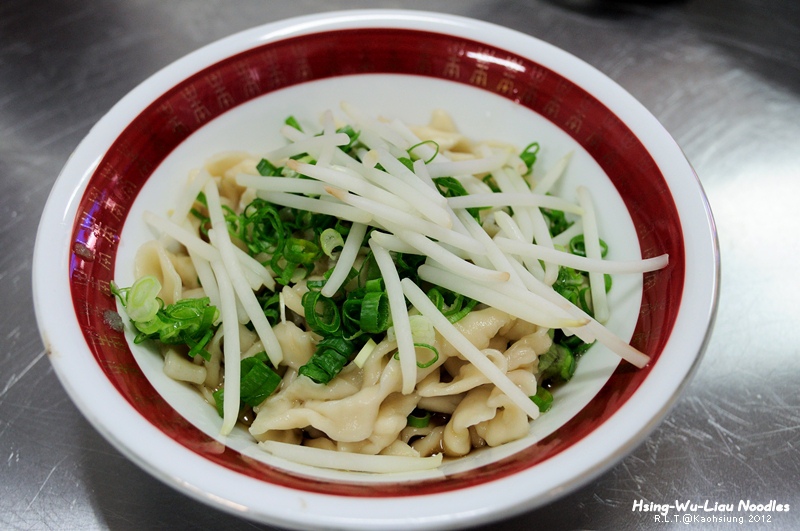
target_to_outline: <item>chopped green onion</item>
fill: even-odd
[[[258,406],[280,386],[281,378],[268,364],[268,360],[266,353],[262,352],[254,356],[241,360],[241,377],[240,390],[242,402],[253,407]]]
[[[579,234],[571,239],[569,243],[569,249],[571,253],[576,255],[585,257],[586,255],[584,238],[584,234]],[[601,256],[604,257],[608,254],[608,246],[604,240],[600,239],[599,241],[601,249]]]
[[[435,329],[429,319],[421,315],[417,314],[415,315],[410,315],[409,320],[413,341],[417,343],[434,344],[436,337]],[[387,330],[387,341],[395,341],[396,339],[393,326]]]
[[[258,297],[258,299],[266,317],[272,323],[277,323],[280,319],[280,304],[281,292],[268,292],[263,295]]]
[[[256,169],[261,176],[277,176],[281,175],[281,168],[275,166],[266,159],[262,158],[257,165]]]
[[[199,192],[196,198],[196,202],[198,202],[202,204],[202,205],[206,207],[208,206],[206,197],[205,193],[202,191],[200,192]]]
[[[161,285],[155,276],[144,276],[136,281],[126,292],[125,299],[122,301],[127,313],[131,320],[145,322],[150,321],[156,317],[156,315],[162,304],[158,298],[158,295],[161,289]]]
[[[424,343],[414,343],[414,347],[424,348],[429,350],[433,353],[433,357],[427,362],[423,363],[417,362],[418,368],[424,369],[429,367],[438,361],[439,357],[438,351],[433,345]]]
[[[589,287],[581,287],[578,292],[578,306],[585,312],[590,315],[593,315],[592,309],[591,296],[591,292]]]
[[[202,234],[208,235],[208,230],[210,227],[210,217],[204,214],[199,210],[193,206],[190,209],[190,214],[192,215],[200,221],[200,225],[199,227]],[[195,200],[197,202],[206,207],[207,207],[207,203],[206,198],[204,192],[199,192]]]
[[[370,251],[365,258],[359,270],[358,276],[360,285],[365,285],[370,280],[381,278],[379,269],[371,251]],[[367,233],[366,240],[369,240],[369,233]]]
[[[446,316],[451,323],[456,323],[472,311],[477,304],[477,300],[471,299],[440,287],[431,288],[427,293],[428,297],[442,314]],[[445,299],[445,296],[452,298],[452,302],[448,305]]]
[[[530,173],[536,161],[538,153],[540,149],[538,142],[534,142],[530,144],[520,153],[520,157],[525,164],[527,168],[526,175]]]
[[[341,233],[334,228],[326,228],[320,236],[320,246],[323,252],[326,256],[331,257],[335,249],[344,245],[344,240]]]
[[[490,174],[483,177],[482,182],[488,186],[492,191],[494,193],[498,193],[502,192],[502,191],[497,184],[493,176]]]
[[[240,393],[241,400],[240,410],[243,404],[254,407],[259,405],[277,389],[281,382],[281,377],[270,367],[265,351],[241,360]],[[220,388],[212,393],[217,411],[220,417],[224,417],[224,388]]]
[[[299,264],[310,264],[317,260],[321,254],[321,248],[313,242],[305,239],[297,238],[288,238],[285,243],[283,256],[287,261]]]
[[[220,388],[212,393],[214,399],[217,412],[220,417],[224,419],[224,389]]]
[[[408,415],[407,420],[407,426],[415,428],[426,428],[429,424],[432,416],[431,412],[417,408]]]
[[[341,337],[328,337],[319,342],[315,351],[310,360],[298,370],[299,374],[310,377],[315,383],[326,384],[339,373],[349,360],[355,350],[353,342]]]
[[[334,300],[324,296],[318,291],[309,291],[303,294],[302,303],[304,310],[304,316],[309,328],[313,331],[322,335],[326,335],[334,333],[338,331],[341,325],[340,312]]]
[[[206,354],[205,347],[213,336],[215,330],[209,328],[204,335],[199,341],[195,341],[191,338],[187,338],[187,345],[191,347],[188,353],[189,358],[193,358],[199,354],[205,359],[207,359],[204,354]]]
[[[364,345],[356,356],[353,361],[359,368],[363,368],[363,367],[367,360],[374,350],[377,345],[375,341],[371,337]]]
[[[574,269],[567,267],[560,267],[558,273],[557,280],[553,285],[553,289],[565,298],[574,304],[579,306],[579,293],[582,288],[586,287],[588,281],[586,276]]]
[[[401,253],[397,253],[395,256],[396,267],[398,271],[398,275],[402,278],[409,277],[416,282],[418,281],[418,276],[417,269],[426,261],[427,257],[423,255]]]
[[[359,331],[359,326],[361,315],[361,308],[363,299],[358,297],[355,292],[351,292],[347,295],[347,299],[342,303],[341,312],[342,320],[346,329],[350,332],[356,333],[355,332]]]
[[[571,379],[575,370],[575,358],[572,352],[567,348],[562,345],[554,343],[549,350],[539,357],[539,371],[542,382],[565,382]]]
[[[377,291],[370,292],[368,291],[362,300],[359,322],[362,330],[367,333],[372,334],[383,332],[388,328],[390,321],[389,301],[387,293],[384,291],[377,292]]]
[[[193,357],[199,354],[203,359],[210,360],[210,354],[205,350],[205,346],[213,335],[215,328],[214,324],[219,314],[218,308],[210,305],[209,298],[183,299],[164,307],[162,299],[152,296],[160,292],[161,284],[155,277],[147,276],[138,280],[129,288],[118,288],[115,283],[111,282],[111,291],[121,302],[138,333],[133,342],[137,344],[149,339],[157,340],[163,344],[178,345],[185,345],[189,347],[188,356]],[[152,314],[153,301],[156,306],[156,313]]]
[[[274,205],[262,199],[255,199],[245,208],[241,215],[239,238],[247,245],[249,253],[253,256],[263,253],[270,254],[275,253],[282,249],[286,238],[286,228],[280,214]]]
[[[413,161],[408,157],[399,157],[397,160],[403,164],[408,170],[413,172],[414,170],[413,165]]]
[[[327,384],[333,377],[328,371],[322,368],[316,363],[310,363],[310,362],[300,367],[299,374],[307,377],[316,383],[323,384]]]
[[[311,290],[315,290],[319,291],[324,287],[331,276],[334,270],[332,268],[323,273],[323,279],[307,280],[306,286]],[[344,286],[358,274],[358,272],[355,268],[351,268],[342,284]]]
[[[453,177],[438,177],[433,179],[433,180],[442,196],[447,197],[457,197],[469,195],[462,183]],[[479,211],[482,209],[476,207],[472,207],[466,209],[474,219],[480,223]]]
[[[424,140],[408,148],[407,151],[409,154],[409,156],[412,156],[412,151],[416,148],[427,144],[431,144],[435,147],[434,154],[426,160],[425,159],[425,164],[432,162],[439,153],[440,147],[438,143],[431,139],[427,139],[429,140]],[[412,169],[413,171],[413,164]]]
[[[547,209],[542,208],[541,211],[548,223],[549,229],[552,236],[555,236],[561,233],[571,226],[574,223],[568,220],[567,219],[564,211]]]
[[[346,153],[349,153],[353,148],[357,142],[360,135],[360,131],[355,131],[350,125],[346,125],[338,129],[336,133],[343,133],[347,134],[350,140],[347,145],[339,147]]]
[[[383,278],[376,278],[370,279],[365,282],[364,287],[367,292],[380,292],[385,290],[385,286]]]
[[[275,253],[272,257],[269,262],[271,268],[276,275],[275,280],[278,283],[282,285],[286,285],[290,284],[298,267],[299,264],[293,262],[289,262],[285,260],[282,254]]]
[[[529,397],[538,407],[540,412],[543,413],[549,410],[552,406],[553,400],[553,395],[545,388],[539,385],[536,395]]]
[[[302,132],[303,130],[296,118],[294,116],[290,116],[285,119],[285,124],[290,126]]]
[[[229,233],[234,237],[238,236],[239,232],[239,228],[240,218],[231,208],[226,205],[222,205],[223,215]]]
[[[424,343],[419,343],[415,342],[414,345],[415,347],[424,348],[432,351],[433,355],[432,359],[427,362],[423,363],[417,361],[416,363],[417,367],[422,369],[427,368],[431,366],[438,361],[439,357],[438,351],[433,345]],[[399,360],[399,352],[396,352],[393,357],[397,360]]]
[[[585,342],[575,335],[566,335],[560,330],[555,330],[553,341],[570,350],[576,358],[583,354],[587,350],[591,347],[593,343],[587,343]]]

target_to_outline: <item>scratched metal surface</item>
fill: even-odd
[[[746,498],[761,503],[774,499],[791,505],[789,513],[772,513],[773,528],[800,529],[800,396],[797,391],[800,374],[800,283],[796,282],[798,217],[795,209],[800,193],[800,4],[794,0],[679,0],[608,2],[588,0],[336,1],[146,1],[78,0],[46,1],[5,0],[0,7],[0,295],[4,310],[0,318],[0,529],[72,529],[259,528],[251,523],[203,506],[150,477],[104,441],[71,404],[48,363],[35,327],[30,284],[31,257],[37,223],[51,185],[68,156],[96,120],[130,89],[162,66],[204,44],[256,24],[316,11],[360,7],[401,7],[449,12],[487,20],[538,36],[588,61],[624,86],[660,119],[686,152],[707,191],[718,224],[723,268],[721,298],[716,327],[700,369],[669,417],[634,452],[591,483],[549,505],[484,529],[636,529],[653,525],[651,515],[631,512],[634,500],[668,504],[679,498],[730,504]],[[705,529],[726,528],[725,524],[707,524]]]

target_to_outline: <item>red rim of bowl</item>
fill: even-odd
[[[72,233],[69,273],[70,289],[79,326],[91,352],[113,387],[149,422],[188,449],[221,466],[259,480],[286,487],[320,493],[370,497],[414,495],[449,491],[495,480],[533,466],[556,455],[589,434],[621,408],[650,373],[670,335],[680,306],[685,277],[684,246],[678,213],[666,181],[647,149],[618,117],[591,94],[565,77],[531,60],[490,45],[455,36],[407,29],[365,28],[312,33],[265,44],[225,59],[183,80],[144,109],[117,138],[97,166],[80,201]],[[306,82],[339,76],[388,73],[432,77],[483,89],[537,112],[567,133],[598,162],[622,197],[634,223],[644,258],[668,252],[671,262],[667,269],[645,275],[641,308],[631,344],[652,356],[651,364],[639,371],[623,361],[595,398],[564,426],[543,440],[492,465],[441,478],[419,482],[367,484],[311,479],[258,462],[226,447],[220,454],[219,444],[181,417],[153,388],[136,363],[123,334],[115,329],[108,316],[117,309],[110,290],[119,238],[129,210],[142,186],[162,161],[192,133],[230,109],[264,94]]]

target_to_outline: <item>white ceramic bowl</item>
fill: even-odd
[[[500,518],[544,504],[593,478],[633,449],[665,416],[696,365],[710,333],[717,300],[719,258],[713,220],[701,186],[682,152],[656,120],[622,88],[577,58],[529,36],[474,20],[421,11],[344,11],[294,19],[255,28],[204,47],[155,74],[119,102],[89,133],[65,166],[50,195],[39,230],[34,259],[34,299],[43,341],[61,382],[84,415],[118,449],[157,478],[199,500],[247,518],[292,528],[367,529],[456,528]],[[535,139],[543,145],[539,165],[548,166],[570,149],[576,152],[563,186],[590,185],[602,209],[599,220],[616,259],[670,253],[670,267],[639,279],[615,281],[613,316],[608,326],[652,357],[650,365],[638,371],[598,346],[582,359],[576,377],[559,392],[554,408],[532,424],[531,434],[521,441],[471,456],[430,474],[382,476],[316,470],[280,461],[257,450],[241,429],[225,440],[219,437],[219,417],[196,393],[165,377],[153,352],[113,329],[108,318],[117,307],[107,288],[112,279],[125,286],[132,280],[131,258],[137,247],[151,236],[140,217],[144,208],[164,213],[191,169],[215,152],[230,150],[261,152],[278,142],[277,127],[289,113],[308,120],[348,99],[369,111],[424,124],[435,107],[447,109],[467,136],[506,140],[522,146]]]

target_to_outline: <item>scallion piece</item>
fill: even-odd
[[[575,357],[570,349],[560,344],[554,343],[546,353],[542,354],[539,358],[539,370],[542,382],[565,382],[571,379],[575,370]]]
[[[536,161],[538,153],[540,149],[538,142],[533,142],[527,146],[520,154],[520,158],[525,164],[528,170],[526,174],[531,172]]]
[[[347,145],[339,147],[346,153],[349,153],[353,148],[357,142],[360,135],[360,131],[356,131],[349,125],[345,125],[337,130],[337,133],[343,133],[347,134],[350,140]]]
[[[320,234],[320,246],[322,251],[326,256],[331,257],[335,249],[344,246],[344,240],[341,233],[334,228],[327,228]]]
[[[362,299],[359,322],[362,330],[367,333],[372,334],[383,332],[389,327],[390,321],[390,316],[388,294],[384,291],[367,292]]]
[[[353,361],[359,368],[363,368],[364,365],[371,354],[377,345],[375,341],[371,337],[364,345],[356,356]]]
[[[433,161],[439,153],[440,147],[438,143],[431,139],[427,139],[429,140],[424,140],[412,146],[407,149],[409,156],[413,155],[412,153],[414,149],[423,145],[432,144],[434,147],[434,153],[428,159],[424,161],[426,165],[427,164]],[[412,166],[412,172],[413,170],[413,164]]]
[[[187,345],[191,347],[187,355],[191,358],[193,358],[197,355],[200,354],[202,358],[207,359],[206,354],[205,347],[213,336],[214,332],[210,327],[199,341],[195,341],[191,338],[187,338]]]
[[[157,295],[162,287],[156,277],[146,276],[136,281],[130,288],[120,288],[112,282],[111,291],[120,301],[138,333],[134,340],[137,344],[149,339],[156,340],[166,345],[185,345],[189,347],[188,355],[192,357],[199,355],[206,360],[210,359],[210,354],[204,349],[216,329],[214,325],[219,313],[217,307],[211,306],[209,297],[194,299],[183,299],[163,307],[163,302]]]
[[[280,386],[281,378],[268,364],[268,360],[266,353],[262,352],[254,356],[246,358],[241,361],[241,379],[240,390],[242,402],[253,407],[258,406]]]
[[[436,335],[435,330],[431,322],[425,317],[419,314],[409,315],[409,322],[414,343],[433,344],[436,339]],[[387,330],[387,340],[392,341],[396,340],[393,326]]]
[[[447,197],[457,197],[469,195],[462,183],[453,177],[440,177],[432,179],[442,196]],[[480,223],[481,222],[479,213],[482,208],[475,207],[471,207],[466,209],[469,214]]]
[[[326,384],[339,373],[349,360],[355,351],[355,346],[353,342],[342,337],[330,337],[324,339],[319,342],[315,351],[310,360],[298,370],[299,374],[310,377],[315,383]]]
[[[574,224],[567,219],[564,211],[541,208],[541,211],[548,223],[550,233],[554,236],[560,234]]]
[[[303,132],[303,130],[298,121],[294,116],[290,116],[285,119],[285,124],[296,129],[301,132]]]
[[[289,262],[300,264],[313,264],[319,258],[322,253],[320,247],[313,242],[305,239],[297,238],[288,238],[283,249],[283,257]]]
[[[433,354],[432,358],[427,362],[423,363],[417,362],[417,367],[423,369],[427,368],[431,366],[438,361],[439,357],[439,353],[437,349],[433,345],[424,343],[414,343],[414,346],[420,348],[424,348],[431,351]]]
[[[333,299],[322,296],[320,291],[307,291],[302,298],[302,303],[304,310],[304,315],[310,329],[315,332],[322,335],[329,335],[339,331],[341,324],[341,320],[338,306]]]
[[[531,400],[535,403],[541,413],[548,411],[552,406],[553,400],[553,396],[546,388],[539,386],[536,395],[530,396]]]
[[[573,354],[573,356],[578,357],[591,347],[594,343],[587,343],[582,340],[576,335],[566,335],[560,330],[555,330],[554,333],[553,342],[557,343],[570,350]]]
[[[592,315],[591,292],[588,287],[581,287],[577,293],[577,306],[585,312],[590,315]]]
[[[265,351],[250,357],[241,360],[240,387],[240,411],[243,404],[254,407],[259,405],[277,389],[281,382],[281,378],[270,366]],[[220,388],[212,393],[219,416],[224,418],[224,388]]]
[[[136,281],[129,289],[119,289],[116,285],[112,283],[112,292],[119,298],[126,310],[128,317],[135,322],[148,322],[155,318],[162,304],[158,298],[158,295],[161,289],[161,285],[155,276],[144,276]]]
[[[261,176],[277,176],[281,175],[281,168],[275,166],[266,159],[262,158],[257,165],[256,169]]]
[[[416,407],[412,413],[408,415],[407,420],[407,426],[415,428],[425,428],[429,425],[432,415],[430,411],[423,410]]]
[[[429,290],[427,294],[429,298],[440,312],[447,317],[451,323],[456,323],[472,311],[477,304],[477,300],[471,299],[438,286]],[[450,303],[446,302],[448,297],[451,301]]]
[[[215,402],[215,406],[218,414],[221,418],[224,418],[224,389],[220,388],[212,393]]]
[[[425,343],[420,343],[417,342],[413,343],[414,347],[420,348],[424,348],[433,352],[433,357],[428,361],[424,363],[417,361],[416,363],[417,367],[423,369],[427,368],[431,366],[438,361],[439,357],[438,351],[433,345]],[[399,352],[396,352],[393,357],[397,360],[399,360]]]
[[[571,239],[569,243],[569,249],[571,253],[576,255],[586,257],[586,252],[584,238],[584,234],[579,234]],[[599,241],[601,249],[601,256],[604,257],[608,254],[608,245],[604,240],[600,239]]]
[[[241,215],[239,238],[247,245],[249,253],[254,256],[263,253],[270,254],[275,253],[283,248],[287,231],[276,207],[263,199],[254,199],[244,210]]]
[[[413,172],[414,171],[413,162],[410,157],[399,157],[397,160],[403,164],[408,170]],[[384,171],[386,171],[385,168]]]

